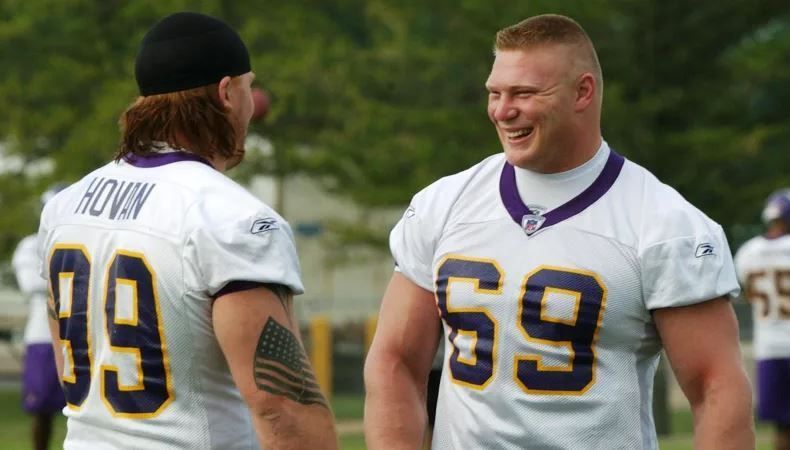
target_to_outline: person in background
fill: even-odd
[[[746,299],[752,304],[754,329],[753,346],[757,364],[756,369],[757,416],[761,420],[775,424],[775,450],[790,450],[790,189],[786,188],[775,192],[767,199],[762,212],[762,220],[765,225],[765,232],[750,239],[740,247],[735,256],[735,263],[738,276],[743,286]]]
[[[56,367],[47,315],[48,286],[46,282],[40,275],[41,260],[37,251],[37,234],[31,234],[22,239],[17,246],[12,257],[12,264],[19,288],[28,303],[28,313],[23,338],[25,347],[22,371],[22,400],[24,410],[32,416],[32,449],[37,450],[49,449],[54,419],[65,406],[65,402]],[[41,196],[41,207],[66,185],[54,185]]]

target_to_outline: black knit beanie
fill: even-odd
[[[225,76],[238,76],[251,71],[249,55],[245,45],[238,34],[225,23],[217,19],[201,14],[189,12],[179,12],[166,17],[153,26],[142,40],[135,63],[135,73],[140,95],[145,96],[167,93],[190,89],[219,82]]]

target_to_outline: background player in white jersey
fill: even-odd
[[[762,217],[767,229],[764,234],[754,237],[741,246],[735,257],[736,268],[747,298],[753,305],[755,358],[757,362],[757,416],[762,420],[774,423],[776,427],[775,449],[790,450],[790,189],[783,189],[776,192],[769,197],[763,210]]]
[[[28,313],[23,338],[25,349],[22,372],[22,384],[23,408],[33,416],[31,433],[33,450],[43,450],[49,448],[52,430],[53,419],[65,405],[63,393],[56,368],[52,345],[52,340],[47,317],[47,305],[48,289],[46,281],[40,275],[41,260],[38,253],[36,233],[22,239],[14,251],[12,262],[18,286],[28,303]],[[59,191],[63,189],[64,185],[56,185],[46,191],[42,196],[42,206]]]
[[[302,348],[291,297],[303,291],[292,232],[283,218],[222,173],[242,161],[244,139],[253,110],[251,84],[254,79],[246,47],[236,32],[219,20],[197,13],[177,13],[160,20],[143,37],[134,68],[141,95],[120,118],[123,134],[118,157],[58,194],[43,210],[38,243],[52,294],[51,327],[60,340],[54,343],[67,403],[68,430],[65,449],[147,448],[216,449],[291,448],[333,449],[338,446],[331,413]]]
[[[378,328],[365,367],[366,390],[365,423],[366,440],[372,450],[417,448],[426,428],[422,396],[441,323],[447,337],[446,366],[432,441],[435,449],[657,449],[651,406],[653,378],[662,345],[694,413],[696,449],[748,449],[754,446],[750,388],[741,362],[736,319],[728,298],[739,291],[728,245],[721,228],[647,171],[612,151],[601,137],[600,122],[603,81],[593,45],[578,23],[560,15],[533,17],[497,33],[493,66],[487,82],[488,112],[505,150],[465,171],[442,179],[417,194],[389,238],[397,267],[382,301]]]

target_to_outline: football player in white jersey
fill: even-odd
[[[64,446],[68,449],[223,449],[290,448],[336,449],[337,441],[331,411],[319,389],[300,339],[291,297],[304,291],[291,228],[282,217],[223,174],[243,159],[243,142],[253,110],[251,91],[253,75],[247,50],[237,33],[220,20],[196,13],[175,13],[154,24],[142,40],[134,68],[140,95],[121,117],[122,138],[117,159],[99,168],[58,194],[43,210],[39,235],[40,254],[45,262],[42,270],[51,290],[50,319],[67,406],[68,431]]]
[[[37,249],[37,234],[24,237],[17,246],[12,257],[12,262],[18,286],[28,303],[28,313],[23,338],[25,349],[22,371],[22,382],[23,408],[33,417],[31,434],[33,450],[43,450],[49,448],[54,417],[60,412],[65,405],[64,398],[55,364],[51,336],[47,316],[47,307],[48,289],[47,284],[40,274],[41,261]],[[57,184],[42,194],[41,202],[42,206],[65,186]]]
[[[647,171],[610,149],[599,133],[603,79],[593,44],[576,21],[563,16],[543,14],[504,29],[497,34],[493,66],[487,82],[488,111],[504,150],[467,170],[438,180],[415,196],[402,219],[391,232],[390,245],[397,267],[382,300],[379,325],[364,369],[367,390],[364,425],[369,449],[417,449],[425,430],[424,391],[440,325],[447,336],[444,371],[433,434],[433,449],[656,449],[658,444],[651,410],[653,379],[662,346],[694,413],[696,449],[748,449],[754,446],[750,387],[741,361],[737,325],[729,298],[740,291],[723,229]]]
[[[759,419],[776,424],[775,449],[790,450],[790,189],[783,189],[774,193],[768,198],[762,213],[762,218],[767,227],[764,234],[754,237],[742,245],[734,257],[738,276],[744,288],[745,297],[752,303],[754,323],[754,350],[757,363],[757,411]]]

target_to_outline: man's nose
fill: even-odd
[[[494,108],[493,113],[493,118],[498,121],[501,121],[513,119],[518,113],[518,111],[511,99],[506,96],[502,96],[498,101]]]

